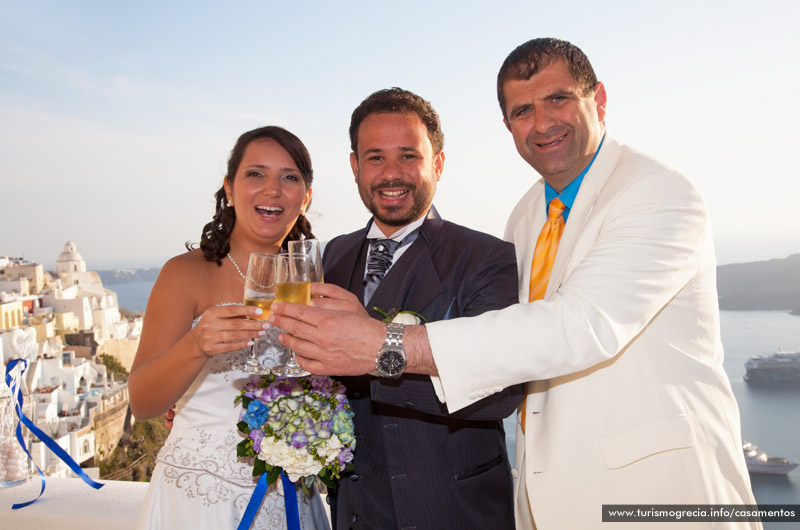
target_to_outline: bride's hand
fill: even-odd
[[[365,316],[369,315],[360,301],[355,295],[348,291],[332,284],[318,283],[312,283],[311,288],[311,292],[312,296],[320,296],[323,298],[312,298],[312,305],[327,310],[349,312],[356,313]]]
[[[197,345],[201,352],[208,357],[219,354],[241,349],[252,345],[256,338],[264,335],[269,325],[260,320],[251,320],[246,317],[254,317],[262,314],[262,310],[256,307],[233,304],[232,305],[216,306],[207,309],[198,323],[192,331]]]

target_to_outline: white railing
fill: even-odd
[[[106,485],[97,491],[78,478],[47,478],[45,493],[39,501],[22,509],[12,510],[12,504],[30,501],[37,496],[41,488],[39,478],[36,474],[33,479],[26,484],[10,488],[0,488],[0,527],[18,530],[40,530],[44,529],[73,530],[118,530],[134,529],[145,495],[148,484],[143,482],[111,481],[99,480]]]

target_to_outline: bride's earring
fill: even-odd
[[[233,204],[231,200],[229,200],[231,199],[227,200],[226,206],[229,208],[233,207]]]

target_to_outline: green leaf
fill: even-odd
[[[245,421],[241,421],[237,423],[237,427],[239,431],[249,435],[249,434],[251,430],[248,425]]]
[[[237,444],[237,457],[246,457],[253,456],[254,452],[252,448],[252,440],[248,438],[243,440]]]
[[[238,404],[242,399],[242,395],[238,395],[234,400],[234,405]]]
[[[254,399],[247,396],[242,396],[244,395],[241,396],[242,408],[247,409],[249,405],[253,400]]]
[[[267,483],[270,484],[276,482],[282,470],[279,466],[268,466],[269,468],[267,476]]]
[[[320,472],[318,476],[321,482],[326,485],[326,487],[333,489],[336,489],[337,486],[335,481],[327,474],[323,474],[323,472]],[[327,469],[326,469],[322,471],[327,471]]]
[[[302,485],[302,490],[306,495],[310,495],[310,492],[315,482],[316,477],[312,475],[310,476],[306,476],[301,479]]]
[[[257,457],[254,459],[253,474],[254,477],[260,477],[262,474],[267,472],[267,466],[266,462]]]

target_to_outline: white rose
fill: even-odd
[[[420,319],[412,313],[408,312],[400,312],[393,318],[392,322],[405,325],[417,325],[421,323]]]

